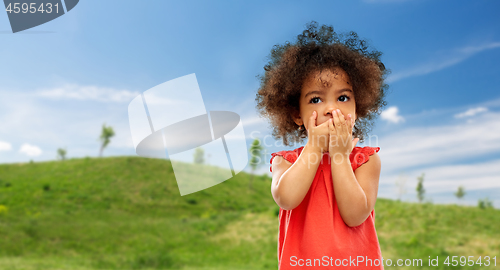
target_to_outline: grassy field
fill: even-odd
[[[254,176],[252,191],[248,189],[249,175],[243,172],[231,179],[208,189],[181,197],[169,161],[136,157],[70,159],[66,161],[0,165],[0,269],[73,269],[77,270],[102,269],[277,269],[277,207],[270,194],[270,177]],[[500,210],[461,206],[405,203],[379,198],[376,205],[376,226],[384,259],[392,259],[394,265],[397,259],[422,259],[424,267],[386,266],[385,269],[500,269]],[[490,266],[447,266],[443,263],[447,256],[462,256],[474,256],[474,262],[481,256],[497,256],[497,264],[490,258]],[[428,257],[439,258],[439,266],[428,266]]]

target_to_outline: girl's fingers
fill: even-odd
[[[341,130],[341,123],[340,119],[336,110],[333,110],[332,114],[333,116],[333,121],[335,126],[335,130],[340,132]],[[339,135],[338,133],[337,135]]]
[[[340,110],[338,113],[338,114],[341,125],[341,129],[340,127],[341,134],[344,134],[346,130],[346,121],[344,117],[344,116]]]
[[[328,119],[328,125],[329,133],[328,137],[329,143],[329,147],[332,143],[332,140],[337,133],[334,124],[333,119]],[[330,151],[330,146],[329,149]]]
[[[352,134],[353,122],[353,120],[351,114],[348,114],[347,117],[348,121],[346,123],[347,126],[350,127],[351,131]]]
[[[333,120],[331,119],[328,120],[328,125],[330,132],[335,132],[335,128],[333,124]]]
[[[347,141],[343,142],[344,144],[344,145],[348,146],[350,141],[351,141],[351,134],[348,130],[347,124],[348,124],[344,116],[341,111],[338,112],[339,116],[339,119],[341,124],[340,127],[340,135],[347,138]]]
[[[308,126],[309,130],[314,127],[316,127],[316,111],[313,111],[312,116],[308,119],[310,120],[308,124]]]
[[[354,140],[353,138],[352,145],[352,150],[355,146],[356,147],[357,142],[358,144],[359,138],[355,138]]]

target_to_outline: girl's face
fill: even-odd
[[[332,111],[339,108],[345,119],[349,113],[354,121],[356,118],[356,109],[353,89],[347,73],[342,68],[337,68],[333,70],[326,69],[320,72],[316,72],[310,75],[304,82],[301,91],[300,102],[300,115],[294,117],[294,121],[299,126],[303,124],[308,129],[310,119],[314,110],[317,112],[316,125],[319,125],[327,121],[331,118],[333,119]]]

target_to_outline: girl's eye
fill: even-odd
[[[319,102],[314,102],[314,100],[320,100],[320,98],[318,97],[314,97],[310,99],[309,103],[317,103]]]
[[[344,102],[345,102],[351,99],[351,97],[350,99],[347,95],[343,95],[339,97],[339,101]]]

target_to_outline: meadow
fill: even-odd
[[[169,160],[125,156],[104,158],[82,158],[58,161],[0,165],[0,270],[66,269],[79,270],[102,269],[232,269],[277,269],[278,208],[270,193],[271,179],[265,175],[253,177],[252,189],[248,188],[249,174],[242,172],[231,179],[205,190],[184,196],[180,195]],[[375,223],[384,259],[392,259],[394,265],[397,259],[422,259],[423,266],[386,266],[385,269],[500,269],[500,210],[492,208],[482,209],[478,207],[424,203],[408,203],[379,198],[375,207],[376,219]],[[460,258],[456,257],[458,266],[446,266],[443,261],[448,256],[465,256],[473,256],[475,264],[479,256],[490,256],[490,266],[460,266]],[[437,255],[439,259],[439,266],[428,266],[428,258],[434,259]],[[493,259],[496,255],[496,267]]]

